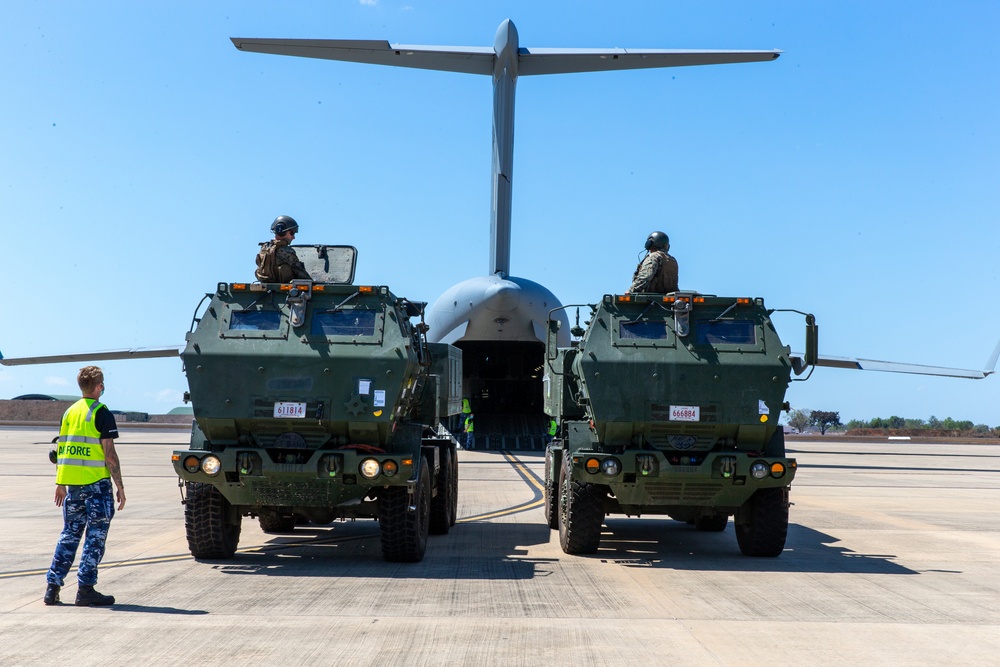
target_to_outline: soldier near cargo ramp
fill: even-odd
[[[261,282],[290,282],[294,279],[311,280],[309,273],[290,245],[294,239],[299,227],[297,223],[292,217],[281,215],[276,218],[270,227],[275,236],[273,239],[264,243],[256,258],[257,268],[254,275]]]
[[[670,245],[668,236],[664,232],[654,231],[649,235],[644,246],[648,253],[639,264],[633,276],[631,285],[627,293],[668,293],[678,291],[678,265],[676,261],[668,252]]]

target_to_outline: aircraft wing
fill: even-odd
[[[493,75],[496,55],[493,47],[430,46],[394,44],[381,40],[272,39],[266,38],[230,38],[236,48],[243,51],[353,62],[486,75]],[[519,48],[518,53],[518,74],[533,75],[717,64],[770,61],[779,57],[780,51],[665,50],[661,49],[591,49]]]
[[[924,365],[846,357],[825,356],[820,355],[817,360],[816,366],[850,369],[888,372],[974,379],[983,379],[995,372],[995,367],[1000,356],[1000,342],[998,342],[984,369],[980,370],[962,369]],[[802,353],[792,353],[791,358],[793,370],[797,376],[807,369]]]
[[[180,356],[182,345],[173,347],[153,348],[137,348],[122,350],[112,350],[100,352],[72,354],[38,356],[6,359],[0,353],[0,365],[10,366],[75,362],[104,361],[110,360],[155,358]]]

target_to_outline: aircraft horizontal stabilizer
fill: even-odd
[[[71,362],[84,362],[129,359],[136,359],[170,357],[180,356],[182,346],[160,348],[138,348],[88,353],[36,356],[7,359],[0,356],[0,364],[7,366],[64,363]]]
[[[385,40],[265,39],[231,38],[234,45],[242,51],[352,62],[487,75],[493,74],[495,52],[492,47],[463,47],[394,45]]]
[[[772,61],[780,56],[781,51],[731,51],[639,49],[562,49],[543,48],[539,49],[521,49],[518,58],[519,74],[523,76],[531,75],[572,73],[654,68]]]
[[[380,40],[231,38],[234,45],[242,51],[414,68],[484,75],[494,75],[496,53],[493,47],[428,46],[395,44]],[[594,49],[518,48],[518,74],[529,75],[572,73],[769,61],[777,59],[781,52],[776,50],[765,51],[630,49]]]
[[[1000,340],[987,362],[984,370],[962,369],[866,359],[846,357],[819,356],[815,365],[826,367],[913,374],[971,379],[983,379],[994,373],[1000,352]],[[792,353],[791,357],[792,367],[797,376],[807,369],[803,353]]]

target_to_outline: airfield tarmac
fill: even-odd
[[[52,499],[54,469],[46,460],[53,429],[0,427],[3,468],[0,567],[0,664],[5,665],[429,665],[993,665],[1000,654],[1000,444],[844,443],[832,438],[788,443],[799,464],[786,551],[777,559],[750,559],[739,554],[731,523],[723,533],[702,533],[666,518],[608,518],[599,554],[581,557],[562,554],[556,533],[544,525],[541,507],[542,457],[532,453],[460,452],[459,522],[447,536],[431,536],[423,563],[391,564],[381,560],[376,522],[364,521],[303,528],[288,536],[265,535],[253,520],[244,519],[240,550],[230,562],[197,562],[187,553],[179,491],[169,460],[171,450],[185,445],[188,432],[124,429],[118,445],[129,503],[113,522],[98,589],[119,599],[111,608],[46,607],[42,602],[45,574],[62,521]],[[72,572],[61,595],[72,602],[77,587]]]

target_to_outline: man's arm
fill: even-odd
[[[106,465],[113,480],[117,488],[117,492],[116,496],[119,503],[118,508],[120,510],[124,508],[126,500],[120,467],[120,462],[115,448],[113,439],[107,439],[101,438],[101,444],[104,449]]]

